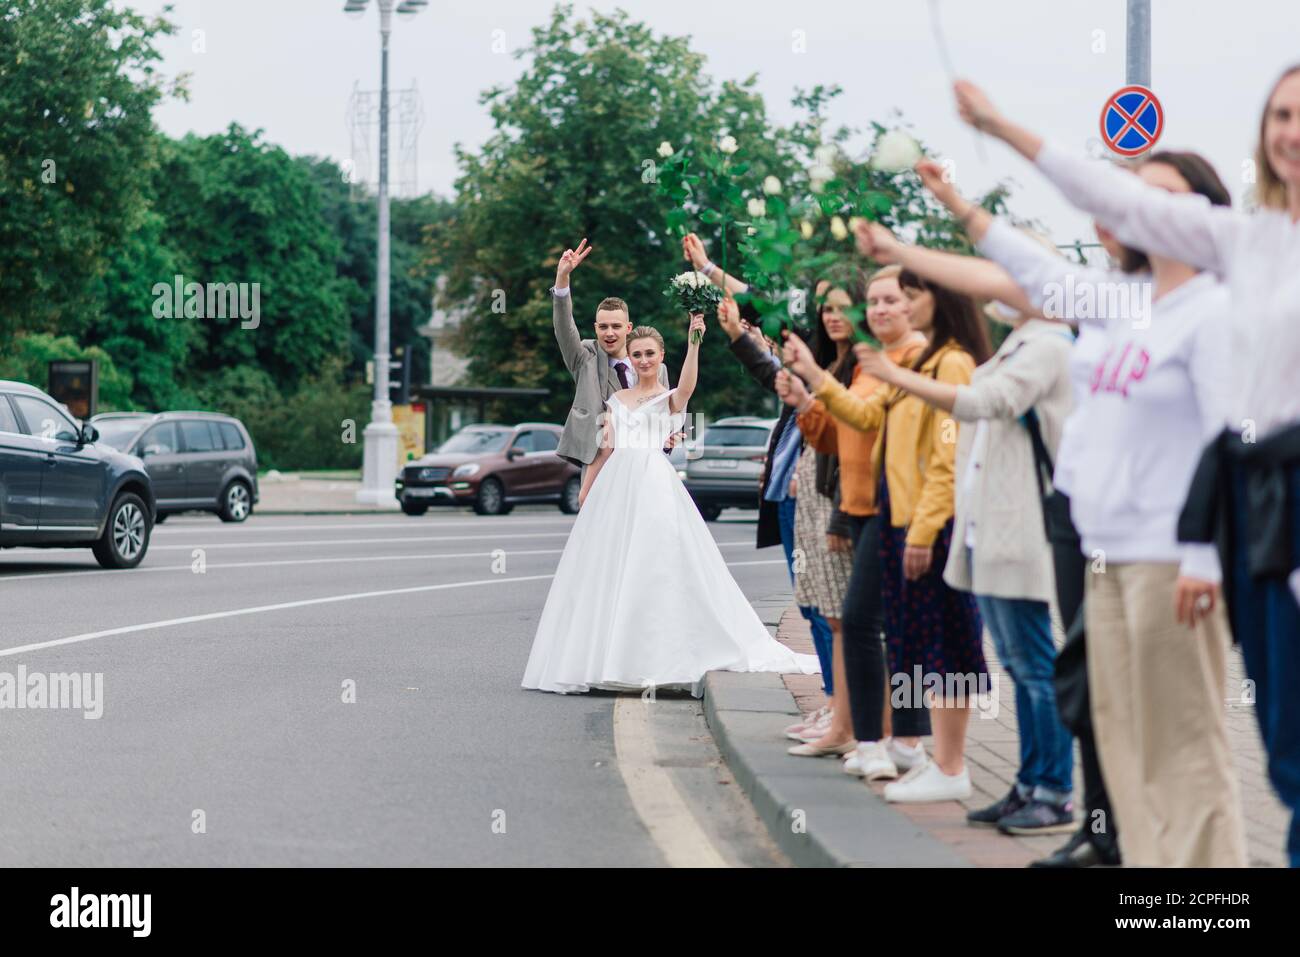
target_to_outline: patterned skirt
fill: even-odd
[[[915,582],[907,580],[902,569],[907,529],[891,525],[887,484],[882,478],[878,495],[882,521],[881,544],[881,572],[887,657],[890,674],[913,676],[918,665],[922,674],[977,676],[987,674],[982,645],[982,624],[974,596],[951,588],[941,578],[953,536],[953,520],[948,521],[935,540],[930,570]]]
[[[815,607],[824,617],[840,619],[852,565],[852,550],[832,553],[827,544],[826,528],[833,513],[833,501],[818,491],[816,485],[816,453],[809,448],[802,453],[796,466],[797,492],[795,515],[795,600],[799,605]]]

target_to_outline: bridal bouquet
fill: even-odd
[[[721,289],[709,281],[701,272],[689,271],[678,274],[671,279],[664,294],[674,299],[677,306],[688,314],[703,313],[706,319],[716,319],[718,307],[723,297]],[[698,344],[701,340],[701,334],[697,331],[691,334],[692,344]]]

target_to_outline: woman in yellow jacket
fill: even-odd
[[[805,344],[792,338],[786,340],[784,360],[793,372],[803,378],[833,416],[862,431],[877,431],[872,463],[881,517],[881,571],[887,656],[892,696],[912,703],[933,690],[934,758],[885,788],[886,800],[902,802],[965,800],[972,792],[964,760],[964,743],[972,696],[988,685],[982,649],[982,627],[973,597],[947,587],[941,578],[952,536],[957,423],[951,416],[891,386],[883,385],[868,398],[855,396],[817,366]],[[991,355],[987,330],[972,299],[927,282],[907,271],[877,278],[873,286],[896,282],[911,303],[911,326],[927,336],[927,345],[913,366],[919,373],[953,385],[968,384],[975,366]]]

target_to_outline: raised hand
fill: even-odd
[[[888,228],[880,224],[861,219],[854,223],[858,253],[883,265],[895,264],[898,259],[898,250],[902,245]]]
[[[694,313],[690,315],[690,324],[688,330],[688,340],[691,346],[697,346],[701,340],[706,328],[704,317],[703,313]]]
[[[778,395],[785,404],[797,409],[803,406],[810,397],[801,379],[791,374],[788,370],[782,369],[777,374],[775,382],[775,389]]]
[[[967,80],[959,80],[954,83],[954,91],[959,114],[962,120],[977,129],[993,132],[1002,116],[990,99],[979,87]]]
[[[804,341],[787,330],[783,331],[784,345],[782,352],[783,363],[803,379],[810,383],[816,384],[823,373],[817,364],[810,349]]]
[[[688,233],[683,238],[682,242],[684,258],[691,263],[694,270],[701,270],[708,262],[708,258],[701,240],[695,233]]]
[[[556,280],[556,287],[567,286],[568,278],[572,271],[583,262],[592,251],[594,247],[588,245],[585,236],[576,249],[566,249],[561,256],[557,265]]]
[[[949,208],[961,203],[962,198],[954,183],[947,178],[945,168],[933,159],[925,159],[917,163],[915,169],[924,187],[942,203]]]
[[[882,350],[873,347],[867,343],[858,343],[853,346],[858,366],[863,372],[885,382],[891,381],[891,374],[897,367]]]
[[[728,293],[719,305],[718,310],[718,321],[723,330],[727,335],[730,341],[734,342],[743,334],[744,330],[740,316],[739,306]]]

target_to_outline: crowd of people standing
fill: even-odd
[[[961,118],[1021,154],[1074,205],[1092,216],[1112,266],[1098,269],[1069,261],[1043,240],[963,198],[938,164],[924,159],[915,172],[969,235],[976,256],[910,246],[878,223],[855,224],[859,264],[822,277],[812,331],[766,342],[728,297],[718,315],[736,359],[783,402],[762,477],[759,545],[783,544],[798,602],[822,661],[827,703],[787,729],[793,757],[840,757],[846,772],[885,784],[889,802],[967,800],[973,794],[964,750],[974,688],[987,689],[984,631],[1014,687],[1020,758],[1015,784],[1002,799],[968,813],[968,823],[1012,834],[1070,833],[1067,843],[1037,866],[1245,866],[1244,820],[1224,714],[1227,656],[1239,643],[1275,790],[1292,813],[1287,847],[1292,867],[1300,861],[1300,542],[1300,73],[1287,69],[1269,92],[1260,122],[1254,212],[1237,211],[1213,166],[1196,152],[1152,151],[1126,168],[1079,158],[1006,118],[976,86],[960,81],[954,91]],[[734,295],[746,285],[714,266],[693,234],[682,247],[693,266]],[[1084,814],[1074,808],[1074,742],[1079,746]],[[995,352],[989,343],[988,315],[1010,328]],[[879,346],[853,342],[856,313]]]

